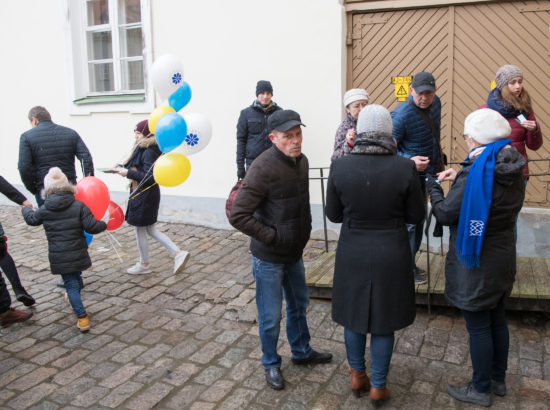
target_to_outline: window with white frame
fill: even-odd
[[[150,63],[149,0],[67,0],[69,12],[70,50],[72,77],[73,104],[79,106],[86,105],[87,107],[73,110],[86,112],[103,111],[119,111],[123,105],[122,111],[145,112],[150,111],[153,95],[146,83],[146,70]],[[96,108],[89,106],[94,104],[102,104]]]

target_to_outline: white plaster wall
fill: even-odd
[[[167,53],[179,56],[184,63],[184,78],[191,86],[194,95],[184,112],[202,112],[210,118],[213,126],[213,139],[206,149],[190,158],[192,169],[190,178],[178,188],[163,188],[163,197],[225,198],[236,179],[235,151],[236,147],[235,128],[240,110],[253,102],[256,80],[269,79],[274,86],[274,100],[283,107],[299,111],[305,124],[303,150],[309,158],[311,167],[329,166],[334,133],[342,117],[341,97],[343,93],[345,52],[344,13],[340,0],[241,0],[237,1],[217,0],[151,0],[153,58]],[[20,0],[1,3],[0,7],[3,23],[0,27],[0,49],[3,59],[1,80],[3,93],[0,105],[3,126],[0,173],[17,186],[21,186],[17,165],[19,135],[30,127],[26,116],[30,107],[36,105],[46,105],[55,122],[74,128],[80,133],[92,153],[96,167],[110,166],[126,154],[132,144],[134,124],[148,116],[125,113],[98,113],[82,116],[71,116],[69,112],[70,102],[65,37],[68,33],[65,3],[58,0]],[[126,182],[117,176],[99,174],[113,192],[126,190]],[[321,203],[317,181],[313,182],[311,191],[313,203]],[[208,202],[200,201],[200,215],[208,207]]]

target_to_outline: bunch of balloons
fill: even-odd
[[[190,101],[192,94],[189,84],[183,80],[183,67],[180,60],[172,55],[163,55],[154,62],[152,69],[152,78],[154,87],[161,98],[168,99],[168,105],[162,105],[155,108],[149,116],[149,129],[155,136],[160,150],[164,153],[154,164],[153,173],[155,180],[159,185],[171,187],[181,184],[188,178],[191,168],[190,163],[187,157],[204,149],[211,139],[212,129],[210,122],[203,114],[193,113],[182,115],[181,111]]]
[[[88,176],[83,178],[76,184],[77,190],[74,198],[86,204],[94,217],[99,220],[103,219],[104,215],[108,210],[109,218],[107,225],[107,230],[116,230],[121,226],[124,220],[124,214],[121,208],[115,202],[111,201],[108,189],[104,182],[98,178],[93,176]],[[89,245],[93,239],[93,235],[83,231],[88,245]]]

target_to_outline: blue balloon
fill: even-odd
[[[93,235],[88,233],[85,231],[83,231],[86,241],[87,246],[89,246],[93,239]]]
[[[176,111],[181,110],[184,106],[188,104],[191,98],[192,92],[191,94],[191,89],[188,83],[183,80],[180,86],[174,93],[172,93],[168,99],[169,105]]]
[[[187,126],[185,121],[181,115],[177,113],[167,113],[158,120],[155,130],[155,136],[160,150],[165,153],[169,152],[180,145],[184,140],[187,134]]]

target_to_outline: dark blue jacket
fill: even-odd
[[[88,149],[77,132],[67,127],[61,126],[46,120],[41,120],[38,125],[22,134],[20,140],[18,169],[22,180],[27,190],[33,194],[39,193],[43,186],[43,180],[51,167],[59,167],[67,177],[72,184],[76,184],[75,156],[81,161],[84,176],[94,176],[92,157]]]
[[[430,161],[425,173],[435,173],[440,171],[440,152],[434,136],[430,127],[424,119],[408,101],[400,103],[391,114],[393,125],[392,135],[397,141],[399,155],[409,158],[417,155],[429,157]],[[441,103],[439,97],[435,96],[433,101],[429,108],[423,110],[432,118],[435,128],[440,129],[441,117]],[[409,101],[414,104],[413,96],[409,96]]]
[[[106,229],[106,223],[95,218],[85,204],[75,199],[73,191],[65,191],[60,186],[59,191],[55,191],[46,197],[44,205],[35,211],[27,207],[22,207],[22,213],[26,223],[32,226],[37,226],[43,224],[48,242],[48,254],[52,274],[64,274],[84,271],[92,265],[87,249],[88,248],[83,231],[93,234],[98,234]]]
[[[268,136],[270,130],[267,129],[267,120],[270,115],[282,108],[273,102],[266,110],[256,99],[253,104],[241,111],[237,126],[237,159],[236,159],[238,171],[244,175],[245,167],[245,158],[247,168],[250,166],[253,160],[273,145]]]

